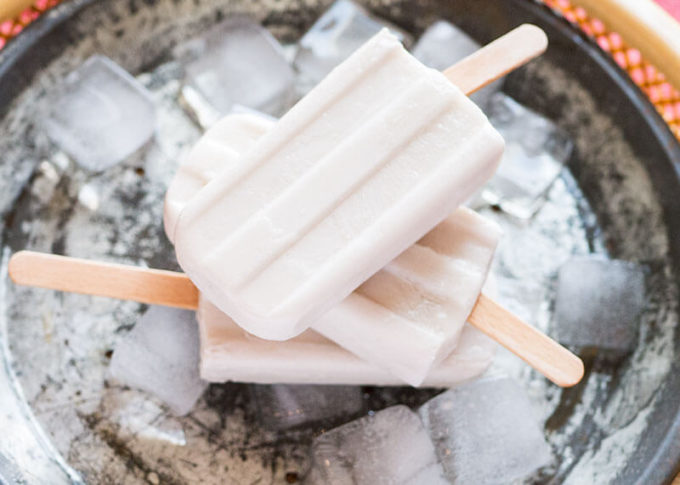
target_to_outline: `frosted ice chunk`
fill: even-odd
[[[364,405],[360,388],[351,386],[288,385],[282,384],[274,385],[257,385],[252,387],[262,422],[271,429],[282,430],[309,424],[317,424],[321,422],[336,422],[343,419],[351,419],[362,412]]]
[[[57,167],[52,163],[46,160],[39,162],[31,188],[31,194],[44,204],[48,204],[53,195],[58,184],[61,178],[61,174]]]
[[[279,44],[266,29],[246,18],[239,17],[229,19],[214,27],[203,35],[175,48],[175,54],[185,65],[187,85],[192,87],[222,115],[229,113],[234,104],[239,104],[277,116],[287,110],[292,100],[294,74]],[[189,96],[185,101],[192,103],[196,101],[196,97]],[[197,107],[196,111],[205,112],[205,107]]]
[[[507,484],[530,475],[551,461],[550,447],[545,440],[525,391],[513,380],[506,378],[484,378],[448,391],[430,400],[420,408],[419,413],[433,441],[437,455],[444,469],[446,477],[454,484]]]
[[[429,26],[419,39],[412,50],[413,55],[425,65],[438,70],[443,70],[449,67],[478,50],[481,46],[464,32],[454,25],[444,20],[439,20]],[[502,87],[502,79],[480,90],[470,96],[479,106],[483,107],[487,104],[490,97]]]
[[[91,211],[95,211],[99,208],[100,202],[100,197],[99,190],[96,185],[92,183],[88,183],[81,187],[78,193],[77,199],[79,204]]]
[[[207,386],[199,377],[199,337],[194,312],[158,306],[152,306],[123,340],[116,347],[111,361],[110,372],[114,378],[123,384],[149,392],[167,404],[174,413],[182,415],[190,411]]]
[[[0,453],[0,483],[4,485],[18,485],[28,483],[26,479],[19,468],[11,459]]]
[[[149,94],[141,84],[114,62],[106,57],[95,55],[87,60],[80,68],[68,75],[57,93],[48,113],[42,123],[49,137],[81,166],[94,172],[103,171],[120,162],[137,150],[149,140],[155,130],[155,109]]]
[[[404,43],[409,43],[409,36],[402,31],[383,20],[371,16],[360,6],[349,0],[338,0],[317,20],[306,34],[301,38],[295,60],[295,66],[300,74],[298,90],[303,95],[326,76],[329,72],[369,39],[383,28],[388,28]]]
[[[412,50],[414,56],[426,65],[438,70],[443,70],[479,49],[480,45],[472,39],[464,32],[452,24],[443,20],[439,20],[426,29],[426,30],[419,39]]]
[[[324,433],[315,440],[312,446],[312,467],[306,481],[307,484],[406,485],[418,485],[422,484],[435,485],[447,483],[443,476],[443,471],[437,460],[432,443],[418,416],[405,406],[400,405],[385,409]]]
[[[600,348],[624,352],[632,349],[636,342],[638,318],[645,304],[645,290],[644,271],[642,267],[633,263],[615,260],[609,260],[592,257],[575,257],[566,262],[559,271],[555,315],[557,339],[564,344],[580,347]]]
[[[528,109],[502,93],[495,93],[490,100],[487,109],[487,114],[495,128],[499,131],[506,141],[505,152],[497,173],[482,191],[483,198],[489,203],[499,205],[505,212],[521,218],[529,218],[538,210],[544,195],[557,177],[571,154],[573,145],[568,135],[548,119]]]

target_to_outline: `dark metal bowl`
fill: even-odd
[[[602,240],[611,256],[642,262],[650,267],[648,312],[642,324],[638,349],[627,358],[614,360],[602,355],[583,355],[588,369],[583,383],[575,388],[552,392],[556,403],[546,420],[547,433],[564,437],[556,450],[562,463],[544,480],[555,482],[567,480],[576,465],[590,458],[598,483],[668,483],[680,465],[680,359],[680,339],[676,333],[680,252],[679,145],[655,109],[621,69],[587,37],[539,3],[526,0],[495,1],[491,0],[378,0],[365,2],[370,9],[409,31],[419,33],[436,18],[449,18],[484,43],[527,21],[543,27],[550,37],[550,48],[543,57],[509,76],[504,89],[523,103],[554,120],[574,138],[576,150],[568,166],[598,220],[583,223]],[[30,215],[25,187],[31,186],[34,166],[49,150],[33,120],[45,102],[45,87],[94,52],[107,54],[135,74],[167,61],[172,45],[233,13],[246,13],[260,20],[284,41],[294,41],[314,20],[329,1],[267,0],[252,2],[245,0],[70,0],[48,13],[0,52],[0,154],[0,213],[4,214],[3,244],[15,250],[31,242],[18,228]],[[130,461],[130,467],[150,474],[153,468],[104,427],[98,411],[81,417],[87,431],[118,455]],[[241,407],[248,425],[257,428],[256,419],[249,419],[248,391],[243,385],[212,386],[205,401],[207,408],[223,413]],[[262,466],[275,468],[300,451],[293,444],[307,443],[311,432],[300,432],[259,442],[269,453]],[[416,404],[432,394],[426,391],[366,389],[373,408],[400,402]],[[2,316],[9,329],[0,333],[16,355],[26,355],[13,325],[22,325],[15,313]],[[173,268],[172,251],[165,242],[157,242],[156,256],[143,257],[150,265]],[[30,367],[18,357],[14,365],[18,384],[25,384]],[[90,481],[112,481],[113,475],[96,473],[97,463],[82,472]],[[8,290],[3,304],[11,307],[14,294]],[[58,252],[62,246],[57,238],[47,249]],[[205,428],[206,440],[214,439],[215,429]],[[596,374],[602,384],[596,389],[590,388]],[[599,449],[610,449],[611,456],[596,455]],[[242,442],[237,452],[246,454],[247,445]],[[176,479],[159,471],[161,479]],[[215,428],[224,430],[224,417]],[[639,432],[627,434],[633,424]],[[67,461],[79,461],[69,452]],[[154,236],[164,241],[160,229]],[[617,460],[622,466],[608,467]]]

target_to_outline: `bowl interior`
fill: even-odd
[[[518,222],[488,208],[485,212],[503,223],[507,236],[500,251],[498,273],[513,288],[502,295],[511,306],[518,293],[532,294],[537,304],[533,323],[550,332],[556,265],[573,254],[600,253],[646,265],[648,294],[635,351],[624,359],[595,354],[583,355],[587,368],[585,380],[573,389],[559,390],[517,361],[501,353],[499,367],[526,383],[558,461],[542,478],[576,482],[663,483],[671,478],[680,453],[677,441],[679,373],[676,367],[677,265],[680,255],[679,225],[678,178],[673,165],[680,161],[680,148],[654,110],[621,71],[587,39],[540,4],[527,1],[374,1],[365,2],[369,9],[416,35],[437,18],[451,19],[484,44],[523,22],[537,23],[548,32],[551,43],[547,54],[509,76],[503,89],[524,104],[552,119],[572,136],[576,148],[543,209],[528,223]],[[201,134],[176,101],[182,73],[170,54],[173,46],[231,15],[246,14],[262,22],[284,43],[294,42],[327,6],[328,2],[286,0],[252,2],[245,0],[105,1],[75,0],[59,6],[0,54],[0,200],[4,254],[24,248],[177,270],[173,251],[162,230],[162,198],[180,157]],[[89,482],[142,482],[152,473],[166,483],[222,483],[224,476],[265,483],[302,478],[308,465],[306,449],[313,436],[330,423],[278,433],[265,428],[258,419],[249,384],[212,385],[191,415],[177,419],[140,393],[108,384],[105,376],[111,349],[134,324],[145,306],[132,303],[14,287],[3,275],[0,318],[9,347],[9,359],[26,400],[57,452]],[[54,83],[94,53],[106,54],[138,77],[151,90],[160,115],[155,139],[122,165],[98,175],[87,174],[68,164],[46,138],[37,122],[45,111]],[[377,410],[396,403],[418,406],[438,390],[363,388],[367,408]],[[93,212],[77,202],[79,192],[87,184],[98,196],[99,208]],[[45,172],[45,161],[57,171],[56,180]]]

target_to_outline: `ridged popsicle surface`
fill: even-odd
[[[365,282],[350,295],[313,323],[312,327],[373,365],[413,385],[420,385],[456,345],[464,323],[475,303],[485,279],[500,233],[499,226],[467,209],[460,208]],[[266,119],[242,119],[242,115],[231,115],[218,125],[233,130],[219,138],[208,132],[185,162],[186,170],[177,172],[173,185],[185,185],[182,179],[189,178],[192,184],[199,180],[205,184],[221,170],[219,164],[226,170],[238,161],[238,151],[246,151],[258,141],[254,136],[248,144],[237,144],[233,138],[242,132],[263,134],[274,127],[274,122]],[[220,161],[216,159],[207,164],[202,157],[207,152],[199,149],[207,141],[222,144],[223,155]],[[168,201],[181,206],[182,200],[175,200],[178,192],[168,192]],[[187,176],[196,172],[196,180]],[[191,185],[195,193],[201,188]]]
[[[446,216],[493,173],[504,144],[481,111],[438,72],[425,67],[407,53],[391,33],[381,32],[343,63],[275,125],[232,169],[226,170],[197,193],[181,213],[176,230],[176,246],[179,263],[209,299],[251,333],[268,339],[285,339],[298,334]]]
[[[212,382],[250,382],[266,384],[284,383],[289,384],[385,385],[404,385],[403,381],[386,371],[356,356],[311,329],[292,339],[282,342],[261,339],[248,334],[218,308],[203,299],[197,316],[201,338],[201,356],[200,371],[202,379]],[[484,372],[492,361],[496,346],[494,342],[473,327],[467,325],[463,328],[457,348],[429,373],[422,385],[430,387],[450,387],[475,377]]]

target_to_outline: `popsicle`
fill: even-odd
[[[200,331],[201,351],[200,372],[203,379],[213,383],[230,381],[270,384],[278,383],[299,384],[402,385],[402,380],[356,356],[311,329],[292,339],[282,342],[260,339],[247,333],[225,314],[204,299],[200,299],[197,315]],[[477,376],[484,372],[493,360],[496,344],[482,333],[469,325],[464,325],[457,348],[429,373],[420,386],[427,387],[450,387]]]
[[[500,234],[499,226],[466,209],[459,209],[417,243],[409,248],[365,282],[343,301],[321,316],[312,324],[312,328],[363,359],[414,386],[420,385],[428,374],[455,348],[462,328],[476,301],[486,277]],[[234,114],[224,118],[201,138],[187,158],[173,180],[166,195],[165,222],[170,226],[165,228],[170,233],[183,204],[187,203],[214,174],[239,164],[239,153],[256,145],[258,136],[262,136],[276,124],[272,120],[251,115]],[[248,143],[244,141],[243,133],[247,133]],[[214,152],[219,157],[209,158]],[[239,144],[231,143],[237,137]]]
[[[164,207],[164,228],[170,241],[174,243],[174,231],[179,214],[190,199],[205,185],[225,169],[234,170],[238,161],[239,156],[249,150],[260,137],[274,125],[273,119],[264,115],[245,113],[240,113],[226,116],[207,131],[192,149],[189,155],[179,167],[177,172],[167,190]]]
[[[428,68],[411,56],[391,33],[383,30],[361,47],[285,115],[233,168],[223,172],[192,197],[180,215],[174,232],[178,263],[206,297],[247,331],[262,338],[284,340],[302,332],[367,279],[439,223],[493,174],[502,154],[503,141],[480,110],[441,73]]]

